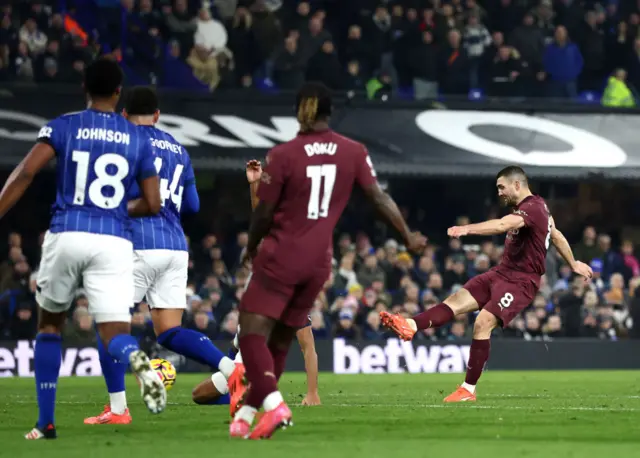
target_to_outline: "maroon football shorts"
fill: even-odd
[[[318,295],[329,277],[329,271],[322,270],[316,275],[310,276],[309,279],[296,285],[288,285],[263,273],[261,269],[255,267],[249,280],[248,285],[242,297],[239,308],[241,312],[253,313],[275,319],[290,327],[297,328],[303,327],[310,321],[308,317]]]
[[[525,276],[509,278],[497,270],[490,270],[469,280],[463,287],[472,295],[477,302],[480,309],[484,309],[491,313],[501,320],[503,327],[508,325],[512,320],[532,303],[538,289],[535,283]]]

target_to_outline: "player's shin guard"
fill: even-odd
[[[175,327],[164,332],[158,336],[157,341],[167,349],[203,364],[208,365],[215,369],[218,369],[228,378],[236,367],[231,359],[227,357],[212,343],[210,339],[200,332],[180,327]]]
[[[110,408],[112,412],[118,415],[124,414],[127,408],[125,389],[125,377],[127,365],[118,362],[109,354],[98,334],[97,344],[99,356],[100,364],[110,398]]]
[[[491,343],[489,339],[485,340],[481,340],[473,339],[471,347],[465,381],[465,384],[475,387],[481,375],[490,354]]]
[[[264,336],[250,334],[240,338],[240,349],[242,353],[246,370],[246,375],[251,387],[247,395],[246,404],[257,409],[261,407],[266,397],[270,394],[277,391],[277,384],[273,358],[267,346],[266,339]]]
[[[56,334],[37,334],[34,355],[35,378],[39,413],[39,418],[36,427],[43,431],[56,423],[54,418],[57,383],[61,365],[61,337]]]
[[[454,317],[454,312],[449,306],[443,303],[441,303],[413,317],[417,327],[417,330],[422,330],[430,328],[437,328],[450,322]]]

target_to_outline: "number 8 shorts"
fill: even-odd
[[[469,280],[464,287],[476,300],[480,308],[488,311],[501,320],[503,327],[508,325],[512,320],[532,303],[538,289],[536,279],[539,277],[527,274],[517,274],[510,278],[506,275],[496,270],[490,270]]]

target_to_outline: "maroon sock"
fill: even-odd
[[[278,381],[284,371],[288,350],[289,349],[285,350],[279,347],[269,347],[272,356],[274,361],[274,373]]]
[[[247,395],[246,404],[255,408],[259,409],[267,395],[277,390],[277,384],[275,375],[273,358],[267,346],[266,339],[264,336],[250,334],[239,338],[239,344],[246,372],[247,379],[250,384],[250,388]]]
[[[454,317],[453,311],[448,305],[441,303],[426,311],[415,316],[413,318],[417,326],[418,331],[430,328],[437,328],[451,321]]]
[[[473,339],[472,342],[465,380],[465,383],[472,385],[476,385],[481,375],[485,365],[489,357],[490,353],[491,344],[489,339],[485,340],[479,340]]]

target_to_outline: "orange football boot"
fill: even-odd
[[[245,375],[245,366],[241,363],[236,363],[235,369],[228,380],[228,385],[230,397],[230,414],[233,418],[244,402],[247,390],[247,383]]]
[[[475,393],[471,393],[466,389],[461,386],[459,386],[457,390],[453,393],[444,399],[445,403],[471,402],[476,402],[476,397]]]
[[[405,318],[398,314],[394,315],[390,313],[385,311],[380,311],[380,317],[382,325],[390,329],[397,334],[399,338],[405,341],[411,341],[414,336],[416,331],[411,328],[408,322]]]
[[[85,418],[84,424],[96,425],[97,424],[129,424],[133,421],[128,408],[125,410],[124,414],[116,414],[112,412],[109,405],[106,405],[103,411],[100,415],[92,417]]]
[[[286,403],[282,402],[273,410],[263,413],[256,426],[251,433],[248,438],[252,440],[269,439],[277,429],[285,429],[290,426],[293,426],[292,419],[292,414]]]

